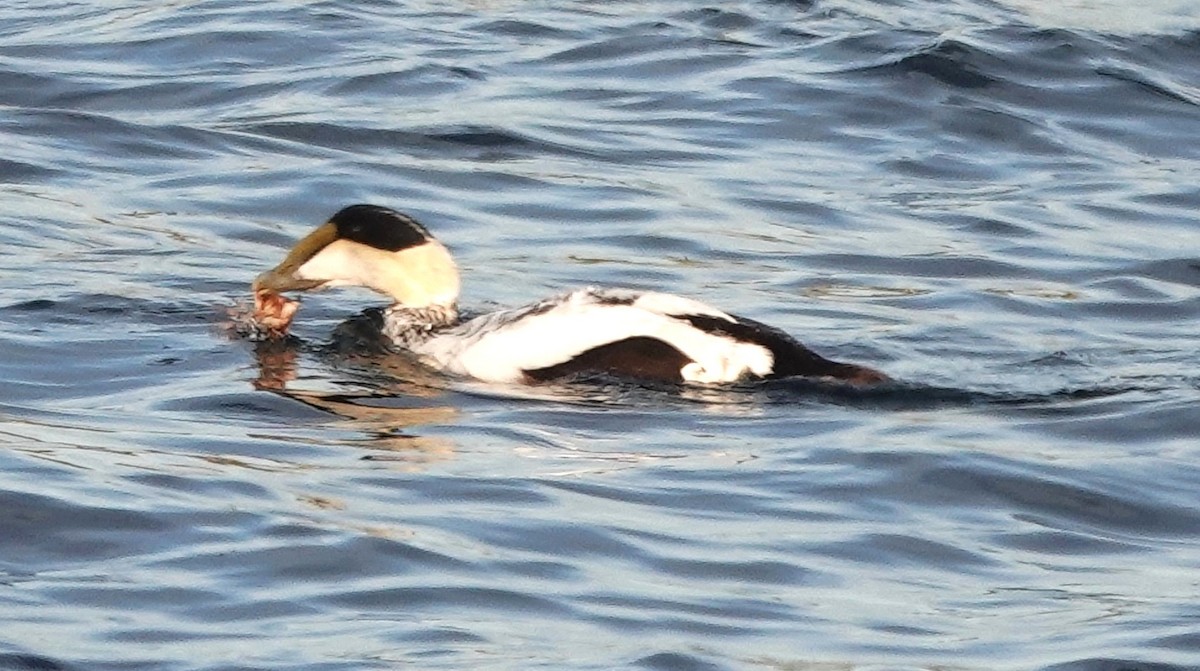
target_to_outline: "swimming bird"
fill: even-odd
[[[663,293],[589,287],[568,292],[519,308],[503,310],[461,322],[457,306],[460,289],[460,276],[450,252],[413,218],[383,206],[361,204],[345,207],[297,243],[281,263],[255,278],[252,289],[269,305],[281,306],[279,292],[312,290],[341,286],[362,286],[389,297],[394,303],[383,311],[382,331],[396,348],[411,351],[430,367],[491,382],[536,383],[587,374],[604,374],[643,380],[708,384],[798,376],[817,378],[857,385],[870,385],[890,379],[873,368],[825,359],[779,329],[722,311],[693,299]],[[294,304],[281,319],[286,329]]]

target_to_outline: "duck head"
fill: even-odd
[[[406,307],[453,306],[457,299],[461,285],[457,268],[448,250],[421,225],[409,216],[385,207],[359,204],[344,208],[296,244],[278,266],[259,275],[253,282],[254,292],[306,291],[341,286],[362,286],[392,298],[396,304]]]

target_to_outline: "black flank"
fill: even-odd
[[[386,207],[363,204],[347,206],[335,214],[329,221],[337,227],[338,237],[386,251],[397,251],[417,246],[432,239],[427,230],[411,217]]]
[[[589,373],[606,373],[628,378],[668,382],[682,382],[681,369],[693,361],[670,344],[655,338],[639,336],[610,343],[588,350],[562,363],[538,369],[526,370],[525,374],[531,382],[544,382],[570,376]]]

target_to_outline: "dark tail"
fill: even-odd
[[[830,378],[858,386],[868,386],[887,382],[892,379],[880,371],[864,366],[833,361],[819,355],[782,330],[753,320],[735,316],[736,322],[731,322],[717,317],[698,315],[689,315],[684,318],[697,328],[710,333],[721,334],[745,342],[752,342],[767,348],[774,357],[773,369],[768,379],[792,377]]]

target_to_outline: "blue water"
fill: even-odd
[[[797,1],[496,2],[14,3],[0,8],[0,546],[0,669],[81,669],[1053,669],[1057,671],[1200,668],[1200,377],[1197,354],[1200,270],[1200,14],[1191,2],[968,0],[933,2]],[[515,305],[587,283],[659,289],[690,296],[787,330],[824,355],[879,367],[903,383],[864,393],[793,381],[726,390],[597,385],[516,389],[443,378],[406,361],[339,346],[334,327],[379,299],[355,290],[306,297],[290,343],[248,343],[221,329],[226,308],[246,299],[250,280],[332,212],[355,201],[385,204],[416,216],[453,250],[464,273],[467,310]]]

